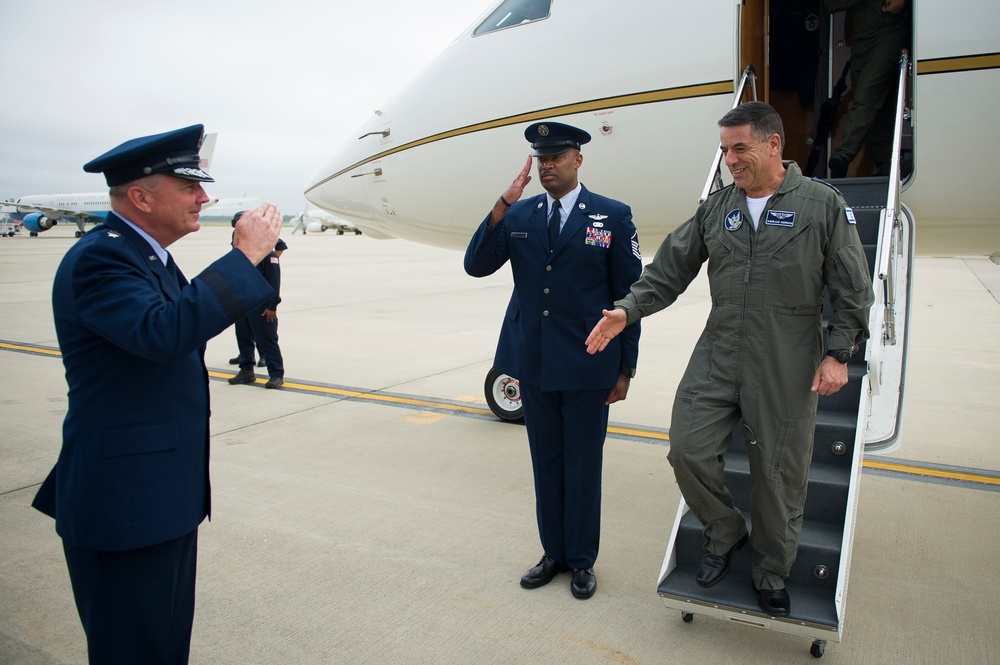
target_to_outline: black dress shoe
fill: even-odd
[[[247,384],[256,382],[256,377],[252,369],[240,369],[236,375],[227,380],[229,383],[234,385],[239,384]]]
[[[749,534],[745,534],[729,551],[722,555],[716,555],[710,552],[706,551],[701,561],[695,580],[700,587],[707,588],[712,587],[723,579],[729,571],[733,552],[743,547],[748,541]]]
[[[759,606],[763,612],[772,617],[787,617],[790,613],[790,598],[786,589],[763,589],[757,590]]]
[[[282,386],[284,382],[282,377],[272,377],[265,383],[265,388],[270,389],[274,389],[278,388]]]
[[[530,589],[537,588],[545,585],[552,581],[556,575],[570,570],[564,565],[559,563],[553,558],[545,554],[541,559],[537,565],[525,572],[520,581],[522,587]]]
[[[829,160],[828,165],[831,179],[836,179],[845,178],[851,160],[839,154],[834,154]]]
[[[572,576],[571,589],[573,596],[579,599],[588,599],[593,596],[596,590],[596,577],[591,567],[587,569],[574,569]]]
[[[238,365],[240,360],[239,356],[229,359],[228,364],[233,365]]]
[[[266,367],[266,362],[264,358],[261,358],[257,363],[257,367]]]

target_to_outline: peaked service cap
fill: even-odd
[[[530,125],[523,133],[533,149],[532,156],[536,157],[557,155],[572,149],[580,150],[580,146],[591,140],[591,135],[584,130],[568,125],[556,122],[543,122]]]
[[[161,173],[184,179],[205,182],[214,182],[213,178],[199,167],[199,152],[204,134],[204,126],[199,124],[163,133],[134,139],[125,142],[84,165],[84,171],[91,173],[103,173],[109,187],[130,182],[154,174]]]

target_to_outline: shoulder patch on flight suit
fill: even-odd
[[[738,230],[741,228],[743,221],[743,215],[741,211],[737,209],[735,209],[728,213],[725,219],[725,227],[727,231],[733,232]]]
[[[845,207],[845,212],[847,219],[850,224],[856,224],[856,219],[852,209],[849,205]]]

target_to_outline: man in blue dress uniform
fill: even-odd
[[[280,239],[274,250],[265,257],[256,267],[274,290],[274,296],[235,324],[235,333],[239,350],[237,361],[240,369],[236,375],[228,380],[231,385],[256,383],[256,376],[254,370],[254,347],[259,350],[261,360],[267,367],[269,378],[264,387],[270,389],[280,388],[283,384],[284,369],[283,360],[278,342],[278,331],[277,306],[281,302],[280,291],[281,274],[279,256],[288,246]],[[234,227],[245,212],[241,211],[235,214],[232,221]]]
[[[597,588],[593,568],[599,548],[602,459],[610,404],[625,398],[637,364],[639,328],[623,333],[607,358],[586,353],[586,336],[608,306],[627,292],[642,270],[637,234],[628,205],[590,192],[577,179],[583,158],[579,148],[592,138],[585,130],[552,121],[529,126],[524,135],[534,148],[522,170],[477,230],[465,254],[465,269],[470,276],[489,276],[510,260],[515,283],[493,367],[519,380],[534,475],[537,523],[544,554],[540,562],[521,577],[521,587],[534,588],[546,585],[560,573],[572,570],[571,591],[576,598],[589,599]],[[529,182],[532,157],[538,158],[538,176],[546,193],[520,201],[525,187]]]
[[[204,360],[205,342],[274,295],[255,265],[273,249],[282,221],[277,207],[266,203],[244,216],[236,229],[232,249],[189,282],[180,272],[166,248],[185,235],[198,230],[200,209],[208,199],[200,183],[214,181],[198,164],[203,125],[194,126],[128,141],[83,166],[86,172],[103,173],[110,190],[112,213],[65,254],[53,282],[53,312],[69,390],[62,449],[55,465],[41,487],[32,505],[53,518],[63,545],[77,608],[86,634],[90,663],[187,663],[193,618],[198,525],[210,514],[209,455],[209,382]]]

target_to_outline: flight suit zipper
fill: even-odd
[[[738,401],[740,395],[743,364],[742,360],[746,336],[746,318],[748,294],[747,296],[757,233],[752,227],[753,222],[748,213],[747,226],[747,232],[749,236],[747,256],[743,277],[739,345],[737,357],[735,397]],[[762,217],[766,213],[762,212]]]

